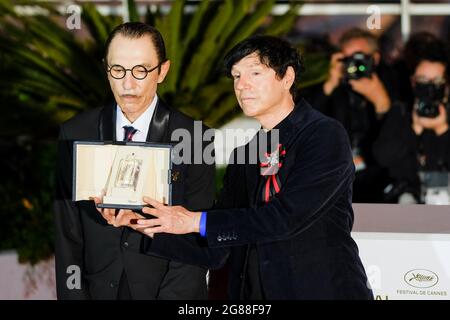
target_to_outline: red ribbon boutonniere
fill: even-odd
[[[260,173],[265,180],[264,185],[262,192],[262,198],[264,202],[268,202],[273,196],[279,192],[281,188],[281,184],[278,175],[278,170],[282,167],[283,161],[286,155],[285,147],[280,144],[279,143],[277,149],[273,152],[264,154],[265,159],[261,162],[260,167]]]

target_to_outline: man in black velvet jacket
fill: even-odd
[[[294,104],[294,92],[301,68],[301,58],[297,51],[286,42],[278,38],[266,36],[256,36],[241,42],[226,55],[225,69],[233,79],[236,97],[245,114],[259,120],[263,128],[250,143],[235,150],[232,156],[234,162],[227,167],[222,195],[214,210],[199,212],[190,211],[180,206],[170,207],[148,198],[143,199],[152,206],[144,208],[144,212],[153,215],[156,219],[141,219],[134,226],[126,213],[117,217],[104,217],[108,220],[138,228],[147,234],[160,233],[199,233],[206,239],[211,252],[210,260],[203,260],[201,255],[187,257],[174,247],[153,248],[153,253],[190,263],[217,267],[228,254],[230,265],[230,299],[372,299],[372,292],[368,286],[365,271],[358,255],[358,249],[350,234],[353,223],[353,213],[351,203],[354,168],[350,146],[345,130],[338,122],[317,112],[303,99]],[[264,145],[275,133],[279,135],[278,143]],[[252,163],[252,154],[262,147],[258,162]],[[242,159],[237,155],[241,152],[245,155]]]

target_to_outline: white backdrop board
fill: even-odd
[[[363,263],[376,299],[429,300],[445,299],[450,301],[450,206],[412,205],[365,204],[353,204],[355,215],[355,222],[352,235],[358,245]]]

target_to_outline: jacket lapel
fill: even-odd
[[[159,97],[155,108],[148,132],[146,140],[148,142],[156,142],[154,143],[163,142],[170,142],[170,139],[168,131],[170,116],[170,110]]]
[[[101,112],[99,119],[99,140],[104,141],[116,141],[116,129],[115,131],[116,123],[116,104],[113,100],[105,106]]]
[[[291,160],[296,159],[289,152],[295,152],[293,145],[295,144],[297,140],[296,138],[300,132],[302,126],[297,123],[304,122],[305,117],[309,112],[313,108],[302,98],[296,105],[293,111],[288,117],[287,121],[281,126],[280,131],[279,143],[285,148],[286,152],[286,156],[280,169],[278,176],[280,180],[282,186],[284,185],[292,166],[296,164]]]
[[[245,166],[246,182],[247,191],[248,195],[248,202],[250,206],[254,206],[257,200],[256,193],[258,189],[259,175],[259,165],[257,164],[249,164]]]
[[[250,146],[254,145],[259,140],[260,131],[254,136],[254,137],[245,147],[245,161],[244,169],[245,167],[246,186],[248,198],[248,204],[253,207],[257,202],[256,193],[258,189],[259,180],[259,160],[256,164],[250,163],[250,160],[253,160],[253,155],[249,154],[256,151],[254,150],[250,150]],[[258,152],[259,148],[257,148],[256,152]]]

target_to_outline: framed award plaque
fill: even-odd
[[[101,197],[104,201],[97,207],[139,210],[144,206],[143,197],[147,196],[171,206],[171,193],[172,145],[166,144],[138,143],[115,144],[100,142],[75,141],[74,146],[73,191],[73,201],[90,200],[94,197]]]

